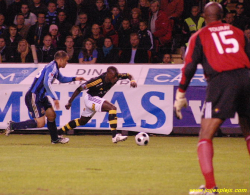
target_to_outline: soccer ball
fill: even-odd
[[[142,146],[146,146],[147,145],[149,141],[149,137],[147,133],[143,132],[138,133],[135,137],[135,140],[137,144],[137,145]]]

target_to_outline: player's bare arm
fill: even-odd
[[[80,86],[76,89],[71,97],[68,102],[65,106],[66,109],[69,110],[73,101],[75,98],[76,97],[81,93],[82,90],[83,92],[85,84],[84,86],[82,85]]]
[[[137,86],[137,85],[136,81],[135,81],[133,76],[129,74],[129,77],[128,75],[130,82],[130,86],[134,88],[138,87]]]
[[[75,80],[78,81],[88,81],[83,77],[76,77]]]

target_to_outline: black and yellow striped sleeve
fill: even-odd
[[[119,79],[128,79],[130,75],[129,73],[119,73],[118,76]]]

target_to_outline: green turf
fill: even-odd
[[[54,145],[50,144],[50,139],[48,135],[11,135],[8,137],[0,134],[0,195],[183,195],[188,194],[189,188],[195,188],[204,183],[197,160],[196,148],[197,142],[197,137],[150,137],[150,141],[149,145],[145,147],[136,145],[133,136],[129,136],[128,141],[116,144],[112,144],[110,136],[69,136],[70,142],[64,145],[60,144]],[[239,194],[250,194],[250,159],[246,147],[245,142],[243,138],[215,138],[214,143],[215,153],[214,164],[216,180],[219,187],[224,188],[237,189],[248,188],[248,193],[229,193],[230,195]]]

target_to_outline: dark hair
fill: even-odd
[[[242,5],[244,9],[244,4],[242,3],[237,3],[235,7],[237,8],[238,5]]]
[[[83,43],[82,50],[84,58],[83,60],[84,62],[86,58],[87,59],[92,55],[94,50],[96,49],[96,45],[95,41],[91,38],[88,38],[84,40]],[[92,49],[91,49],[89,54],[85,46],[86,42],[88,42],[88,41],[92,43]]]
[[[105,39],[109,39],[112,43],[113,45],[113,41],[111,37],[105,37],[104,40],[105,42]]]

